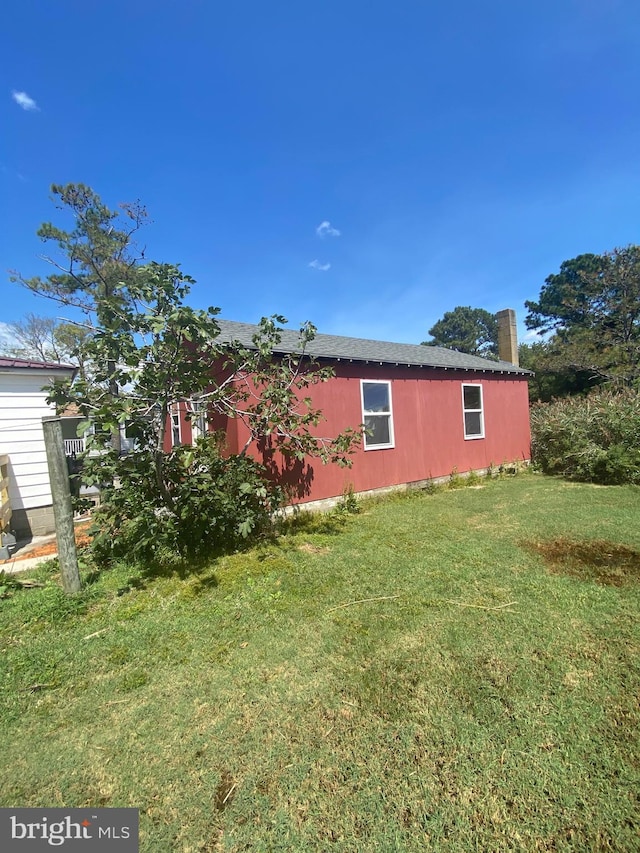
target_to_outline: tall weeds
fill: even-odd
[[[576,480],[605,484],[640,483],[640,393],[631,389],[617,391],[598,389],[586,397],[571,397],[533,405],[531,412],[532,440],[532,461],[543,473],[563,475]]]

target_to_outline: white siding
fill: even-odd
[[[47,393],[43,388],[52,381],[55,373],[40,369],[34,370],[15,368],[0,372],[0,454],[9,456],[9,493],[12,509],[29,509],[48,505],[52,503],[42,425],[42,418],[56,413],[45,401]],[[65,372],[57,375],[69,375]]]

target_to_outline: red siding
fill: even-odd
[[[391,384],[395,444],[393,448],[364,450],[363,444],[352,457],[352,468],[343,468],[311,459],[305,472],[296,470],[294,477],[305,475],[306,487],[298,499],[307,501],[339,496],[350,485],[357,492],[448,475],[456,468],[459,473],[505,462],[530,459],[530,436],[527,380],[525,376],[422,368],[409,368],[337,363],[336,377],[309,390],[314,405],[323,411],[325,418],[317,433],[331,437],[349,426],[355,427],[363,422],[360,379],[390,380]],[[480,439],[464,439],[462,384],[482,384],[485,431],[485,437]],[[227,425],[230,449],[244,446],[246,437],[242,424],[235,420]]]

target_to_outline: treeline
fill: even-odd
[[[603,484],[640,483],[640,399],[638,392],[640,377],[640,247],[634,245],[600,255],[585,254],[562,264],[559,273],[547,278],[537,302],[527,302],[526,326],[547,335],[546,339],[521,348],[522,365],[536,371],[530,382],[531,397],[539,402],[532,407],[532,460],[543,472]]]
[[[537,301],[526,301],[526,327],[539,334],[539,340],[519,346],[520,365],[536,373],[530,382],[531,401],[548,401],[555,398],[585,393],[603,384],[634,388],[640,379],[640,246],[631,245],[600,254],[584,254],[562,263],[559,272],[548,276],[543,285]],[[497,358],[497,323],[494,315],[483,309],[459,306],[445,314],[429,331],[431,338],[423,344],[442,346],[471,354]]]
[[[640,246],[632,245],[599,255],[587,253],[562,263],[559,272],[546,278],[537,301],[527,301],[526,327],[539,334],[539,340],[519,345],[520,365],[535,372],[528,381],[532,404],[532,460],[544,472],[602,484],[640,483]],[[428,331],[432,338],[425,344],[443,346],[493,358],[497,351],[497,328],[494,317],[484,310],[460,306],[447,314]]]
[[[636,387],[640,378],[640,246],[632,245],[600,255],[585,254],[561,264],[559,273],[548,276],[542,288],[538,301],[526,301],[528,312],[525,320],[527,327],[545,336],[542,340],[521,348],[522,365],[536,371],[536,377],[531,384],[532,398],[544,401],[558,397],[585,393],[597,386]]]

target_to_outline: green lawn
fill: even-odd
[[[141,851],[528,851],[639,851],[640,732],[640,489],[631,487],[593,487],[525,474],[455,490],[423,493],[366,504],[361,514],[342,521],[318,516],[299,520],[277,543],[220,560],[195,574],[144,577],[122,567],[94,579],[77,600],[67,600],[44,570],[45,587],[12,592],[0,602],[2,654],[0,806],[127,806],[140,808]]]

